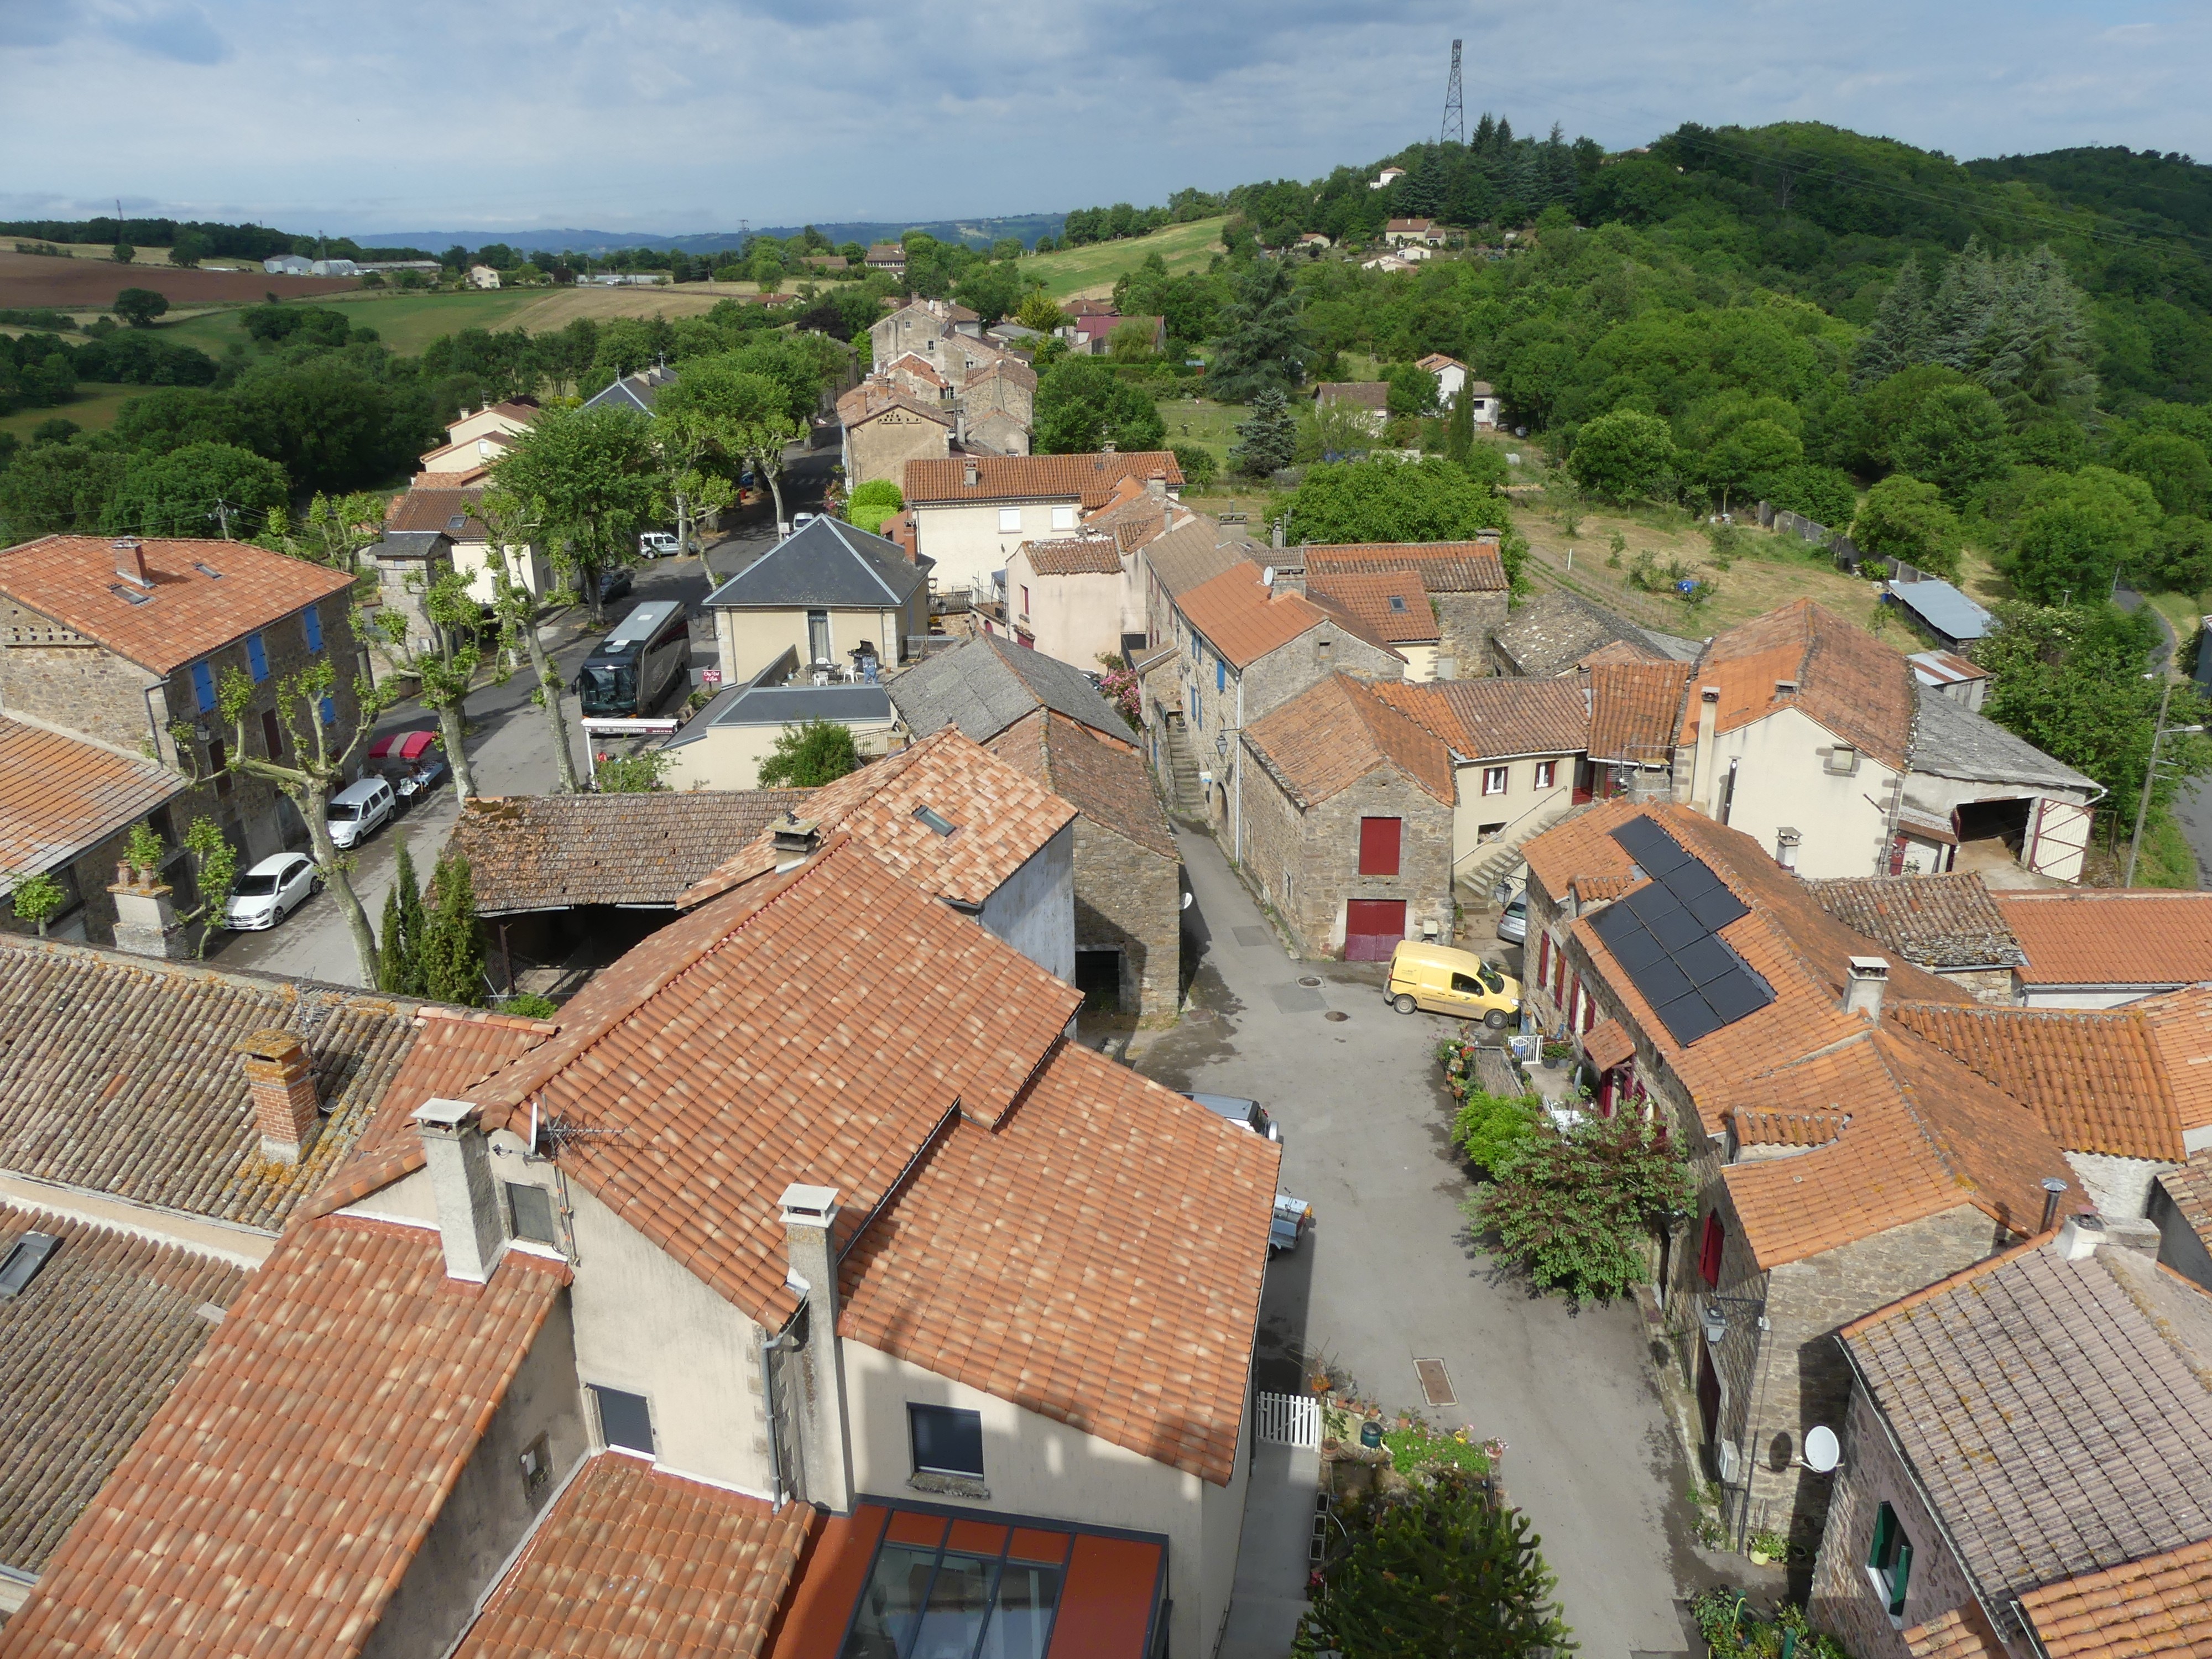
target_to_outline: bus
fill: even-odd
[[[627,720],[649,717],[673,684],[688,679],[690,660],[690,628],[684,605],[680,601],[661,600],[639,604],[593,651],[582,665],[574,685],[586,720]]]

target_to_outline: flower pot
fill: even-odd
[[[1763,1566],[1769,1564],[1769,1557],[1761,1551],[1752,1549],[1747,1552],[1749,1561],[1755,1565]]]

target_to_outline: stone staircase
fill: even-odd
[[[1204,799],[1199,768],[1188,741],[1185,724],[1181,719],[1170,719],[1164,722],[1172,786],[1170,802],[1171,812],[1191,819],[1203,816]]]
[[[1525,866],[1526,860],[1520,843],[1500,843],[1489,850],[1485,856],[1456,874],[1455,883],[1462,905],[1467,911],[1487,911],[1499,908],[1493,895],[1499,881],[1515,875]]]

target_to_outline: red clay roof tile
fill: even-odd
[[[1144,478],[1158,468],[1171,488],[1180,488],[1184,479],[1172,452],[1115,452],[1091,454],[957,457],[915,459],[905,463],[902,494],[909,506],[924,507],[963,501],[1073,499],[1087,507],[1102,504],[1121,477]],[[972,486],[965,483],[965,469],[975,466],[979,481]]]
[[[1376,688],[1340,673],[1325,678],[1247,727],[1243,741],[1275,781],[1303,808],[1329,799],[1381,767],[1395,767],[1447,807],[1456,800],[1450,756],[1444,741],[1384,700]]]
[[[0,714],[0,894],[29,876],[67,864],[144,816],[185,788],[185,778],[150,760],[122,753]]]
[[[2030,986],[2187,985],[2212,981],[2212,892],[2057,889],[1996,892],[1992,895],[2027,957],[2020,978]]]

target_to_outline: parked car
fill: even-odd
[[[263,859],[238,878],[224,908],[223,925],[231,930],[251,931],[273,927],[320,889],[322,880],[313,862],[301,854],[286,853]]]
[[[678,556],[684,550],[676,533],[664,532],[646,532],[640,535],[639,551],[641,557],[649,559],[665,556]]]
[[[1527,937],[1528,902],[1525,891],[1516,896],[1503,911],[1496,930],[1498,938],[1510,943],[1525,943]]]
[[[372,775],[363,777],[332,797],[326,810],[326,824],[333,843],[341,849],[352,848],[390,819],[397,810],[398,798],[392,785],[383,777]]]
[[[1269,1244],[1271,1255],[1294,1250],[1303,1232],[1313,1223],[1313,1209],[1309,1202],[1279,1191],[1275,1196],[1271,1223]]]
[[[1470,951],[1404,939],[1394,950],[1384,997],[1398,1012],[1409,1015],[1419,1009],[1481,1020],[1491,1030],[1502,1030],[1519,1015],[1522,997],[1520,983]]]
[[[627,567],[618,566],[602,572],[599,577],[599,600],[602,605],[627,595],[632,591],[634,581],[632,574]]]
[[[1283,1139],[1280,1128],[1260,1103],[1253,1099],[1207,1093],[1185,1093],[1184,1097],[1193,1101],[1231,1121],[1279,1145]]]

